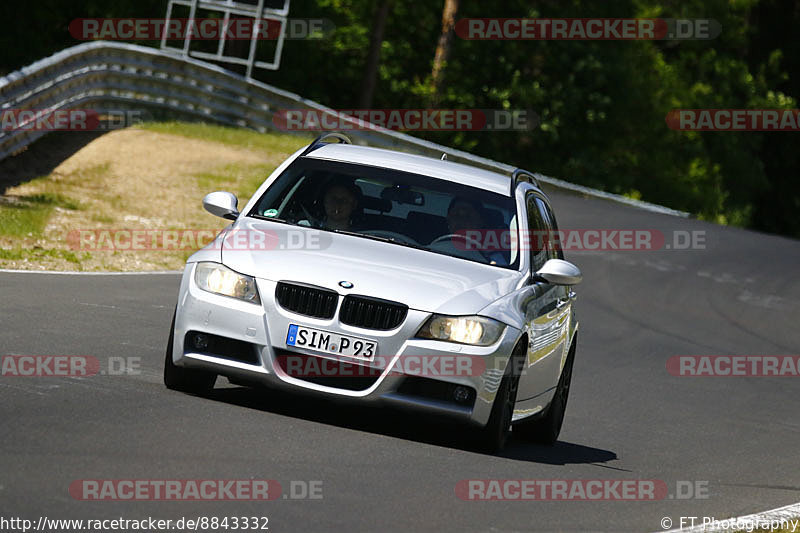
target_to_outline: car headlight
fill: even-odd
[[[202,262],[197,265],[195,272],[195,281],[198,287],[209,292],[235,298],[260,305],[260,299],[254,278],[237,273],[221,264],[209,262]]]
[[[505,325],[493,319],[477,316],[456,317],[441,315],[432,315],[417,333],[418,337],[457,343],[481,346],[487,346],[496,342],[500,337],[505,329]]]

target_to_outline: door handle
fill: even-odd
[[[556,309],[559,309],[566,305],[568,302],[569,304],[569,299],[563,299],[565,300],[559,299],[557,302]]]

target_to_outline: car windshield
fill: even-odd
[[[517,224],[515,204],[513,198],[458,183],[456,176],[450,181],[404,172],[361,165],[300,158],[279,176],[250,211],[249,216],[324,230],[350,234],[416,248],[504,268],[516,268],[518,263],[516,236]]]

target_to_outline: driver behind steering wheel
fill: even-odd
[[[302,226],[311,226],[316,228],[332,230],[352,231],[359,229],[361,216],[362,192],[353,180],[338,176],[327,183],[322,192],[308,209],[300,203],[299,208],[305,217],[296,222]]]

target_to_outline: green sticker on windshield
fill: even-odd
[[[268,209],[270,210],[266,210],[263,214],[263,216],[270,217],[274,217],[278,215],[278,210],[276,209]]]

